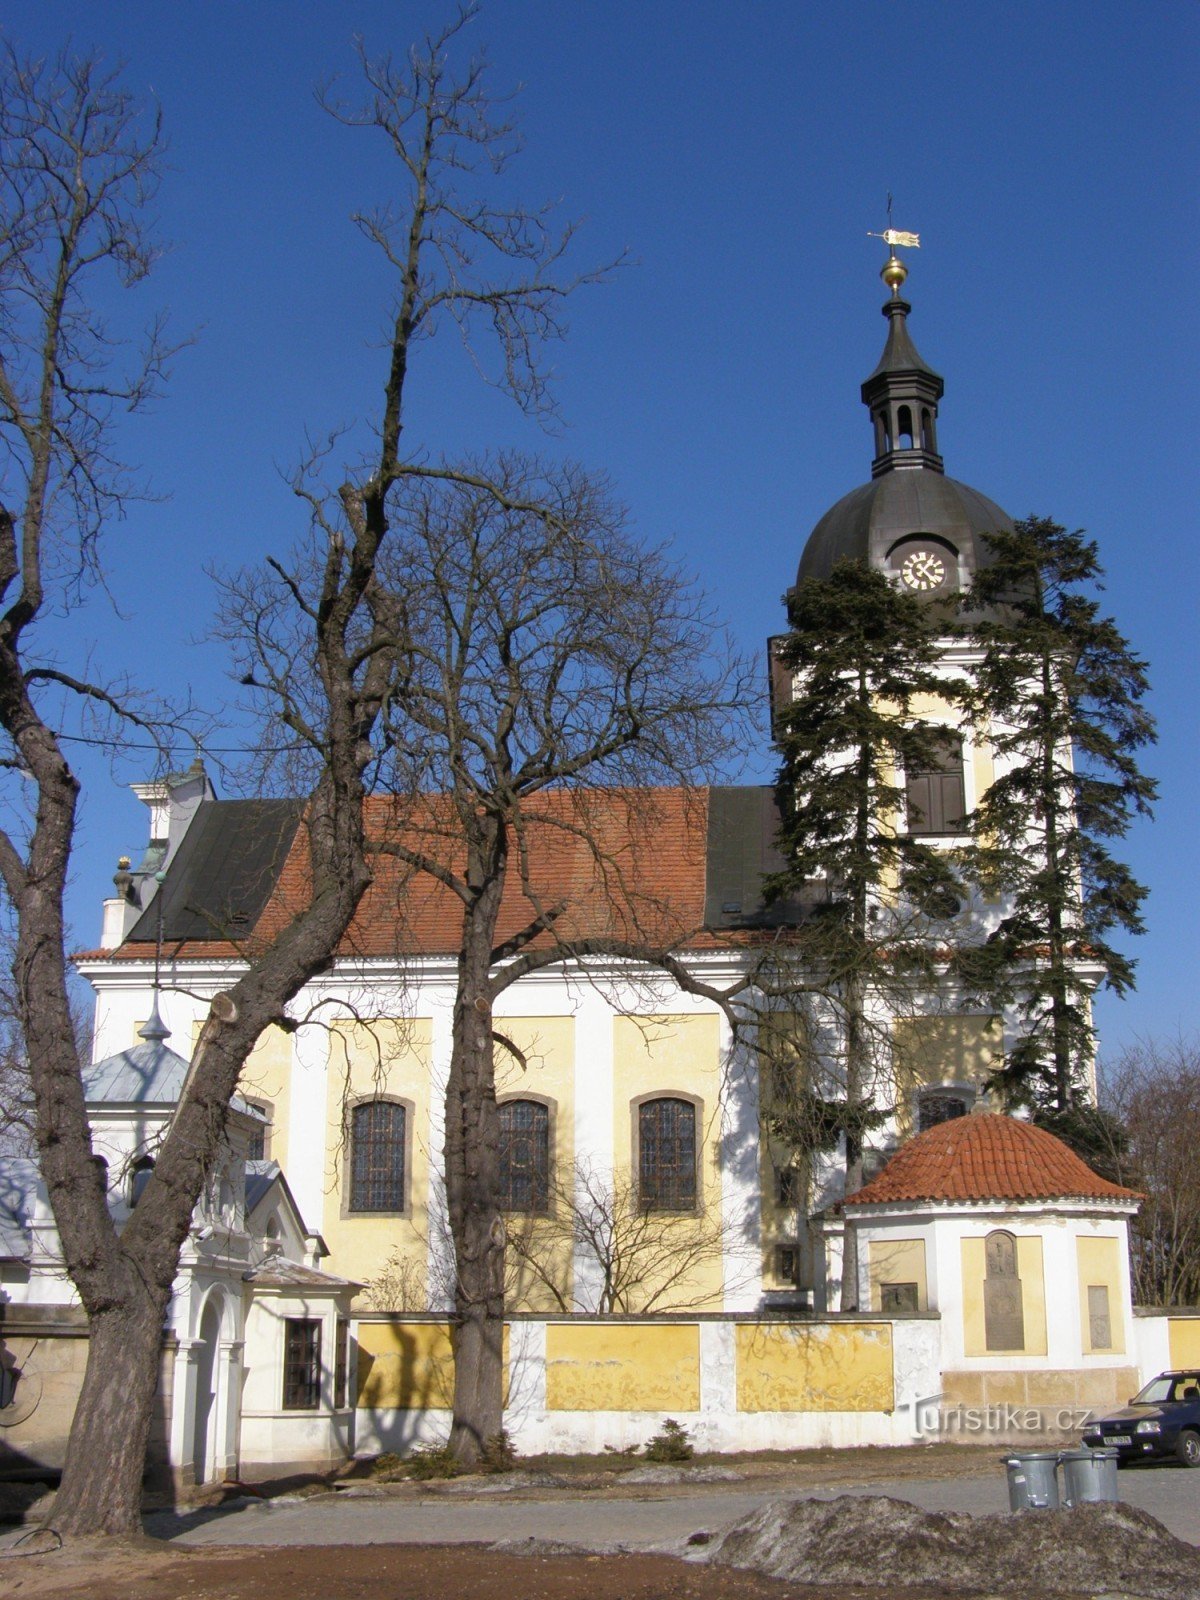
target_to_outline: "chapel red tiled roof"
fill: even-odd
[[[905,1144],[877,1177],[843,1202],[848,1207],[902,1202],[1073,1199],[1136,1201],[1138,1194],[1098,1176],[1062,1140],[1028,1122],[996,1114],[974,1114],[945,1121]]]

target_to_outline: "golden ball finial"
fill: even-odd
[[[892,253],[882,269],[880,275],[885,284],[890,288],[893,295],[897,296],[908,275],[908,269],[896,255]]]

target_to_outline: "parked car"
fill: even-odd
[[[1092,1448],[1114,1448],[1118,1450],[1120,1466],[1135,1460],[1172,1456],[1188,1467],[1200,1467],[1200,1370],[1172,1370],[1157,1375],[1133,1398],[1127,1407],[1086,1425],[1082,1437],[1083,1444]]]

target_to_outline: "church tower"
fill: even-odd
[[[843,497],[817,522],[802,553],[797,579],[828,577],[838,560],[853,559],[891,573],[905,589],[922,597],[947,600],[966,589],[979,566],[988,560],[986,535],[1013,527],[1007,513],[978,491],[945,475],[938,439],[938,409],[944,390],[943,378],[921,358],[907,326],[912,307],[900,294],[908,270],[893,251],[880,274],[891,293],[881,310],[889,326],[881,359],[860,390],[871,418],[874,446],[870,480]]]

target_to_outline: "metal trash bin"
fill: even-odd
[[[1004,1458],[1007,1471],[1010,1510],[1014,1512],[1030,1509],[1059,1509],[1060,1502],[1057,1472],[1059,1452],[1043,1450],[1015,1453]]]
[[[1119,1450],[1106,1448],[1078,1448],[1061,1452],[1063,1468],[1063,1503],[1072,1507],[1085,1503],[1118,1501],[1118,1472]]]

